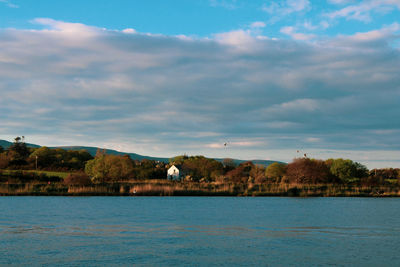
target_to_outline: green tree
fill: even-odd
[[[94,182],[111,182],[115,181],[128,179],[133,177],[133,173],[134,167],[133,162],[129,156],[105,155],[97,155],[94,159],[90,160],[86,163],[85,169],[85,173],[91,177]]]
[[[339,158],[340,159],[330,159],[326,161],[327,165],[329,166],[330,170],[331,173],[345,183],[348,183],[355,180],[359,180],[360,178],[367,177],[368,175],[368,169],[363,165],[357,162],[353,162],[352,160]]]
[[[223,167],[222,163],[213,159],[210,159],[203,156],[191,156],[184,160],[182,166],[183,170],[187,175],[191,176],[194,181],[198,181],[202,179],[209,181],[213,180],[217,177],[223,173]]]
[[[13,165],[24,165],[27,163],[26,159],[27,159],[30,153],[29,149],[27,147],[25,142],[24,141],[24,137],[16,137],[14,140],[13,144],[8,148],[8,155],[10,160],[10,164]]]
[[[202,179],[208,181],[215,180],[215,178],[223,174],[224,170],[224,167],[222,163],[216,160],[207,158],[203,156],[191,156],[184,155],[178,156],[170,159],[170,164],[181,165],[182,169],[186,175],[190,176],[193,181],[198,181]]]
[[[43,168],[47,168],[55,165],[57,160],[56,155],[56,151],[45,146],[44,146],[37,149],[33,152],[30,154],[29,159],[30,162],[35,164],[35,166],[37,161],[37,167],[41,169]]]
[[[52,149],[45,147],[40,147],[31,153],[29,157],[29,162],[33,165],[35,165],[37,159],[38,168],[47,169],[58,169],[79,170],[83,170],[87,161],[94,158],[85,150],[81,150],[77,151],[73,150],[65,150],[60,148]]]
[[[80,151],[74,150],[63,151],[65,153],[61,153],[62,157],[61,164],[66,167],[70,169],[79,170],[83,170],[87,161],[93,159],[93,158],[90,153],[85,150],[78,150]]]
[[[136,164],[134,174],[136,179],[165,179],[167,174],[166,165],[165,163],[157,161],[145,159],[144,159]]]
[[[183,164],[185,160],[189,159],[190,158],[186,155],[180,155],[169,159],[169,163],[174,164],[181,165]]]
[[[274,162],[267,167],[265,171],[265,174],[268,180],[274,183],[278,183],[281,182],[283,176],[285,175],[287,167],[287,164],[283,163]]]

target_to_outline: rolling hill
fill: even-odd
[[[61,148],[67,150],[85,150],[95,157],[97,150],[105,150],[105,154],[118,155],[128,155],[134,160],[141,160],[146,159],[151,160],[155,160],[167,163],[169,162],[169,158],[146,156],[134,153],[122,152],[110,149],[105,149],[96,147],[80,146],[60,146],[56,147],[48,147],[51,148]],[[279,161],[263,160],[251,160],[254,164],[258,164],[266,166]],[[0,146],[6,149],[13,143],[5,140],[0,140]],[[234,164],[239,164],[250,160],[246,160],[232,159],[236,163]],[[39,145],[26,143],[28,147],[37,148],[42,147]],[[214,159],[221,162],[224,160],[219,158]]]
[[[6,149],[13,143],[5,140],[0,140],[0,146],[4,148],[5,149]],[[25,144],[29,147],[36,148],[42,147],[41,146],[34,144],[27,143]]]

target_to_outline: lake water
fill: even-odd
[[[194,197],[0,197],[0,265],[110,266],[255,266],[400,266],[400,199],[344,198],[286,198]]]

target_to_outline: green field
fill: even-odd
[[[66,177],[73,172],[64,172],[48,171],[30,170],[22,170],[23,173],[32,173],[41,174],[45,174],[48,176],[56,176],[64,179]],[[2,170],[2,173],[6,175],[9,174],[17,172],[21,172],[21,170]]]

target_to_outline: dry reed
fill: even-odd
[[[207,183],[185,182],[177,182],[165,180],[142,180],[140,181],[135,181],[105,184],[79,185],[65,185],[61,183],[44,184],[40,183],[12,184],[4,183],[0,185],[0,195],[117,195],[144,196],[283,196],[316,197],[400,197],[400,190],[399,186],[361,186],[337,184],[275,184],[267,183],[261,184],[253,183],[249,184],[245,183]]]

